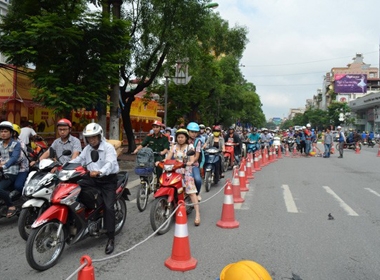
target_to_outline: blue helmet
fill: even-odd
[[[199,132],[200,130],[200,128],[198,124],[194,122],[190,122],[187,126],[187,130],[191,131],[195,131]]]

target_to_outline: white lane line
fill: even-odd
[[[293,213],[297,213],[299,212],[297,208],[291,192],[288,185],[282,185],[284,199],[286,207],[288,212]]]
[[[349,216],[359,216],[354,210],[339,197],[332,189],[327,186],[323,186],[327,193],[331,194],[335,199],[335,200],[339,202],[340,206],[347,212]]]
[[[380,194],[379,193],[375,191],[370,188],[365,188],[365,189],[379,197],[380,197]]]

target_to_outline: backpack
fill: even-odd
[[[205,155],[204,151],[201,146],[201,151],[198,159],[199,167],[199,168],[203,168],[203,166],[205,162]],[[194,146],[195,150],[197,146],[199,141],[201,141],[201,145],[202,143],[202,142],[200,138],[196,138],[194,144]]]
[[[154,153],[152,149],[147,147],[143,147],[137,154],[136,159],[136,167],[153,168],[154,168],[154,164],[155,162],[154,157]]]

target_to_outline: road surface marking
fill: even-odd
[[[380,197],[380,194],[373,190],[369,188],[365,188],[365,189],[379,197]]]
[[[245,210],[250,209],[246,207],[242,208],[243,203],[234,203],[234,209],[243,209]],[[245,195],[246,197],[247,192],[241,192],[241,196],[244,200]]]
[[[286,207],[288,212],[293,213],[297,213],[299,212],[297,208],[291,192],[288,185],[282,185],[284,199]]]
[[[353,216],[359,216],[355,211],[340,198],[332,189],[327,186],[323,186],[323,187],[326,191],[328,193],[334,197],[336,201],[338,201],[340,205],[348,214],[348,215]]]

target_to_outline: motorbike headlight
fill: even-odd
[[[24,186],[23,191],[23,195],[26,196],[31,196],[35,191],[38,188],[40,180],[38,179],[32,179]]]
[[[174,165],[172,164],[170,165],[164,165],[163,170],[166,171],[172,171],[174,167]]]
[[[58,179],[62,181],[67,181],[75,172],[75,170],[61,170],[58,175]]]
[[[68,196],[60,201],[61,204],[70,205],[71,205],[76,202],[78,196],[82,188],[78,187],[73,190],[72,190]]]

